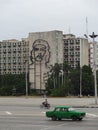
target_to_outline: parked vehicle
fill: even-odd
[[[84,112],[77,111],[72,108],[73,107],[65,106],[58,106],[56,107],[55,107],[53,111],[47,111],[46,113],[46,117],[50,118],[54,121],[55,120],[67,119],[71,119],[75,121],[78,120],[80,121],[85,117],[86,113]]]

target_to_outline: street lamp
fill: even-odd
[[[94,31],[92,34],[93,35],[89,35],[93,40],[93,57],[94,63],[93,61],[94,73],[94,80],[95,94],[95,104],[97,104],[97,86],[96,73],[96,44],[95,39],[98,35],[95,35]]]
[[[28,62],[27,61],[25,62],[26,66],[26,71],[25,75],[26,81],[26,98],[28,95]]]
[[[80,65],[80,99],[82,96],[82,67]]]

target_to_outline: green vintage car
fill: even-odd
[[[53,111],[46,111],[46,117],[51,118],[53,120],[69,119],[71,119],[75,121],[76,120],[82,121],[80,120],[84,119],[82,118],[85,117],[86,113],[84,112],[77,111],[72,108],[73,107],[65,106],[56,106]]]

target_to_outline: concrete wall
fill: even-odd
[[[49,67],[50,65],[54,65],[56,63],[62,63],[63,61],[63,36],[62,31],[50,31],[46,32],[43,32],[29,33],[29,44],[30,56],[32,51],[33,54],[34,50],[33,47],[35,41],[36,43],[36,40],[39,40],[39,41],[38,42],[45,45],[44,41],[48,43],[49,47],[48,45],[48,51],[47,56],[50,55],[50,57],[49,61],[46,66],[45,62],[45,58],[40,62],[33,61],[35,62],[29,67],[31,67],[30,72],[30,76],[29,74],[30,78],[31,88],[34,88],[40,90],[41,88],[41,90],[45,89],[44,74],[48,72],[49,71]],[[33,62],[29,61],[31,65],[31,63]],[[40,41],[40,38],[42,40]],[[41,78],[40,76],[41,74]]]

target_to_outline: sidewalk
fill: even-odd
[[[94,108],[98,108],[98,102],[96,106],[95,102],[95,98],[51,98],[53,99],[50,98],[48,99],[51,104],[51,105],[55,106],[56,105],[63,105],[75,107],[81,107]]]
[[[76,97],[72,98],[74,97],[69,98],[65,97],[66,98],[49,98],[48,96],[47,100],[48,98],[48,102],[52,105],[50,106],[54,106],[52,107],[62,105],[76,107],[83,107],[94,108],[98,108],[98,102],[96,106],[95,104],[95,98],[74,98]],[[18,105],[22,106],[22,105],[26,106],[30,105],[28,106],[38,106],[46,99],[42,97],[0,97],[0,105],[13,105],[17,106]]]

